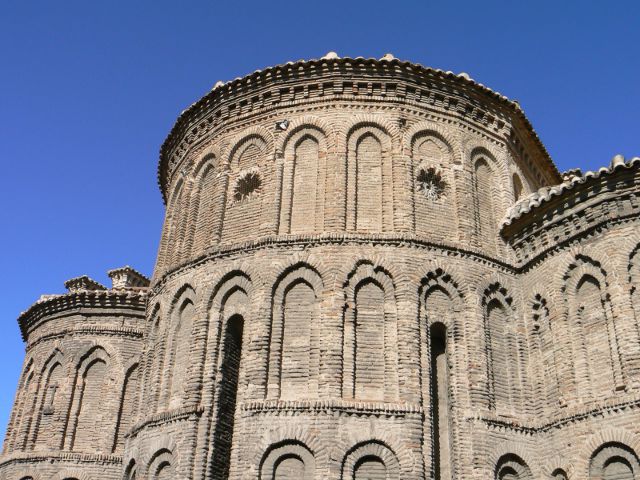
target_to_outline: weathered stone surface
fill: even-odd
[[[0,462],[0,478],[15,479],[358,479],[640,479],[640,304],[639,159],[616,158],[599,172],[558,172],[519,106],[462,74],[439,71],[400,61],[388,54],[379,60],[342,58],[332,52],[319,60],[289,63],[221,84],[183,113],[162,148],[158,180],[168,207],[152,283],[130,267],[110,271],[114,286],[109,290],[83,276],[70,282],[68,294],[44,296],[18,319],[28,350]]]

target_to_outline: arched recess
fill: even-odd
[[[137,465],[134,459],[131,459],[127,465],[125,469],[124,476],[124,480],[137,480],[138,478],[137,469]]]
[[[122,452],[124,445],[125,435],[134,422],[137,411],[137,397],[139,390],[139,371],[138,364],[134,363],[127,371],[125,375],[119,405],[114,440],[112,448],[112,452]]]
[[[343,355],[343,398],[370,401],[395,401],[398,397],[397,313],[396,308],[395,288],[390,274],[381,267],[375,267],[370,263],[361,263],[350,275],[344,286],[346,301],[344,312]]]
[[[184,217],[187,213],[185,203],[188,195],[187,191],[186,183],[183,179],[179,179],[176,185],[170,201],[167,206],[167,215],[163,237],[163,241],[166,246],[162,251],[162,263],[165,268],[170,268],[180,259],[180,251],[181,237],[183,226],[186,222]]]
[[[170,315],[171,322],[169,339],[164,368],[168,373],[165,390],[166,406],[171,409],[182,407],[185,397],[185,391],[190,362],[190,349],[192,342],[192,330],[196,313],[195,306],[195,293],[191,287],[185,285],[177,296]]]
[[[451,423],[451,408],[452,402],[450,385],[452,384],[450,371],[452,346],[449,341],[456,336],[456,315],[460,315],[462,298],[457,285],[447,273],[439,268],[423,277],[419,293],[421,317],[425,319],[424,327],[426,334],[427,350],[422,361],[423,371],[429,372],[429,380],[423,387],[423,404],[430,409],[426,421],[425,431],[430,431],[432,440],[429,455],[431,459],[431,475],[436,480],[452,478],[453,431]]]
[[[327,148],[327,143],[325,133],[317,127],[312,125],[301,125],[288,139],[284,149],[284,161],[282,177],[282,183],[279,229],[280,233],[303,233],[322,232],[324,223],[325,183]]]
[[[498,184],[499,178],[494,159],[484,149],[476,149],[471,156],[473,168],[473,188],[472,192],[473,198],[474,238],[479,247],[488,249],[491,254],[496,251],[498,220],[502,213],[500,200],[501,196]]]
[[[451,147],[440,135],[430,131],[424,131],[419,133],[412,139],[411,152],[411,169],[413,198],[414,228],[416,233],[420,235],[435,235],[443,238],[450,237],[452,233],[451,219],[456,218],[456,206],[454,188],[454,178],[451,169],[453,162],[453,152]]]
[[[315,471],[315,459],[311,450],[304,444],[298,441],[284,441],[271,446],[264,455],[260,465],[260,469],[259,480],[313,480]]]
[[[635,315],[636,323],[636,328],[640,330],[640,243],[632,251],[629,257],[628,272],[629,281],[631,286],[630,290],[631,300]]]
[[[612,442],[604,444],[594,452],[590,460],[589,469],[589,480],[636,480],[640,475],[640,462],[636,453],[629,446],[616,442]]]
[[[223,280],[222,284],[214,296],[212,308],[212,318],[218,318],[219,329],[216,336],[219,340],[217,351],[216,377],[220,379],[215,388],[213,435],[208,467],[211,478],[215,480],[224,480],[228,479],[235,425],[236,407],[242,400],[242,395],[245,389],[245,337],[246,315],[249,302],[247,292],[251,282],[245,275],[235,272]]]
[[[11,422],[12,428],[8,450],[24,450],[28,435],[28,431],[31,425],[37,392],[35,392],[34,386],[37,383],[35,378],[36,372],[33,359],[29,359],[26,363],[19,385],[18,394],[13,412],[13,417]]]
[[[63,366],[63,355],[57,348],[44,365],[41,375],[45,380],[38,389],[37,422],[34,427],[34,449],[39,450],[57,450],[62,449],[64,425],[66,421],[67,405],[64,390],[64,385],[66,378]]]
[[[552,472],[551,477],[552,480],[568,480],[568,476],[564,469],[560,469],[562,468],[557,468]]]
[[[319,274],[314,268],[306,264],[298,264],[286,270],[275,283],[272,295],[271,341],[269,347],[269,366],[267,398],[298,399],[317,398],[320,360],[320,351],[319,342],[321,325],[320,300],[323,284]]]
[[[146,411],[148,415],[155,413],[158,408],[161,391],[161,386],[163,381],[164,361],[166,353],[166,323],[163,319],[162,311],[159,304],[157,304],[151,316],[151,326],[147,343],[150,347],[147,352],[148,368],[145,381],[144,390],[141,400],[140,407],[141,411]]]
[[[551,408],[557,405],[561,397],[559,375],[559,366],[556,351],[558,338],[560,337],[560,331],[557,326],[552,324],[550,308],[546,298],[538,292],[530,304],[532,350],[529,363],[536,378],[535,384],[536,392],[531,397],[541,399],[545,408]]]
[[[217,186],[219,179],[216,174],[216,158],[210,154],[205,156],[200,165],[196,175],[194,194],[197,198],[193,203],[194,207],[192,212],[192,216],[195,223],[195,231],[192,250],[196,252],[201,252],[218,240],[218,232],[215,232],[217,204],[220,200],[221,195]]]
[[[526,463],[518,456],[514,454],[508,454],[501,457],[497,463],[495,470],[495,480],[534,480],[531,471]]]
[[[353,128],[348,135],[347,148],[347,176],[346,181],[347,193],[346,216],[346,230],[368,233],[376,233],[393,230],[393,207],[394,203],[393,188],[392,152],[390,136],[380,127],[373,124],[362,124]]]
[[[608,289],[608,283],[606,273],[598,262],[583,255],[577,255],[575,260],[569,267],[563,278],[563,292],[567,307],[570,336],[572,344],[575,381],[577,390],[576,394],[583,398],[593,398],[597,393],[608,396],[615,389],[624,385],[618,347],[618,343]]]
[[[387,445],[377,441],[360,443],[348,451],[343,460],[341,471],[341,480],[400,480],[400,465],[396,453],[390,449]]]
[[[263,214],[263,203],[264,195],[268,191],[267,184],[269,180],[270,166],[266,161],[268,154],[267,143],[263,137],[254,133],[245,137],[236,145],[232,148],[229,163],[229,183],[227,187],[226,204],[223,210],[224,216],[222,227],[222,240],[226,242],[236,242],[244,239],[250,234],[254,235],[259,232],[259,225],[256,225],[256,219],[261,219]]]
[[[148,467],[148,476],[149,480],[175,480],[176,476],[174,461],[171,451],[165,449],[161,449],[153,455]]]
[[[485,339],[487,363],[487,377],[489,381],[489,390],[490,408],[495,410],[500,414],[515,414],[522,403],[521,398],[524,359],[520,356],[525,349],[516,324],[516,318],[511,299],[505,288],[498,283],[493,283],[485,291],[482,298],[482,304],[485,327]]]
[[[75,451],[91,453],[103,453],[109,449],[107,433],[113,429],[112,418],[102,413],[112,407],[105,403],[105,399],[111,398],[112,385],[109,384],[111,360],[109,355],[102,347],[98,346],[89,350],[82,358],[77,368],[75,387],[75,395],[77,395],[76,412],[72,421],[72,433],[70,449]]]

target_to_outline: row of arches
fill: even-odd
[[[15,451],[66,451],[107,454],[122,451],[124,444],[124,435],[132,423],[135,413],[139,383],[139,371],[137,361],[124,366],[101,346],[89,346],[76,362],[67,356],[63,348],[58,348],[42,363],[28,358],[21,378],[7,438],[7,449]]]
[[[184,261],[219,241],[234,242],[265,234],[301,234],[320,233],[328,230],[369,233],[410,231],[443,239],[450,238],[452,230],[451,219],[460,217],[461,228],[473,230],[475,244],[496,253],[498,223],[507,206],[532,189],[513,165],[509,165],[487,147],[471,148],[468,161],[462,162],[461,150],[447,133],[435,126],[414,129],[406,147],[401,147],[393,141],[393,127],[370,119],[359,121],[348,130],[344,146],[338,147],[329,127],[319,120],[293,125],[282,145],[276,149],[266,132],[259,128],[251,129],[236,140],[227,157],[212,146],[197,164],[185,168],[171,189],[159,257],[159,265],[167,267]]]
[[[174,299],[169,315],[165,317],[157,307],[149,340],[155,363],[150,370],[159,377],[147,383],[159,386],[151,396],[161,409],[180,407],[186,398],[184,381],[200,382],[202,377],[192,377],[195,371],[203,371],[194,359],[203,354],[203,347],[194,347],[194,339],[204,330],[210,341],[204,349],[218,353],[224,326],[217,332],[209,331],[210,325],[224,325],[232,311],[244,322],[250,316],[254,333],[263,342],[252,351],[252,361],[262,366],[251,373],[251,399],[313,400],[323,395],[376,402],[417,401],[431,397],[428,391],[414,392],[404,390],[399,379],[404,367],[399,359],[403,349],[412,349],[403,358],[419,358],[420,347],[414,343],[418,336],[398,337],[415,325],[413,319],[398,316],[398,305],[407,302],[418,307],[419,324],[423,331],[440,322],[458,342],[462,340],[464,319],[473,311],[473,294],[466,299],[456,280],[441,269],[425,275],[418,289],[418,298],[407,296],[410,289],[406,284],[397,285],[397,276],[378,263],[359,261],[341,285],[327,284],[327,273],[321,268],[302,261],[284,269],[267,295],[270,307],[250,307],[252,297],[266,295],[265,290],[256,290],[250,275],[240,271],[229,273],[228,293],[218,299],[215,309],[211,300],[205,308],[192,287],[184,287]],[[556,409],[559,401],[597,399],[625,386],[631,376],[635,376],[640,353],[636,351],[640,332],[637,320],[628,319],[634,336],[622,338],[611,299],[610,276],[596,260],[580,253],[568,266],[561,280],[561,293],[534,289],[528,302],[518,309],[512,293],[502,282],[494,282],[478,294],[483,320],[484,342],[477,346],[471,346],[470,355],[481,355],[486,361],[486,388],[472,391],[472,397],[500,414],[511,415],[521,412]],[[328,368],[336,368],[335,360],[328,360],[328,353],[339,359],[340,385],[321,385],[320,378],[335,378],[326,374]],[[341,348],[327,349],[322,340],[330,330]],[[342,304],[340,321],[333,320],[335,313],[328,314],[337,299]],[[631,254],[629,279],[636,275],[636,248]],[[428,361],[422,365],[422,372],[428,373],[431,367]],[[426,332],[421,344],[429,345]],[[639,302],[631,298],[637,312]],[[470,371],[471,376],[483,374]]]
[[[608,442],[599,446],[590,456],[585,474],[589,480],[635,480],[640,474],[640,461],[633,449],[626,445],[618,442]],[[531,480],[535,478],[526,462],[518,454],[510,453],[501,456],[496,464],[494,476],[495,480]],[[573,471],[573,467],[569,466],[565,468],[559,467],[552,469],[547,478],[554,480],[567,480],[575,478],[581,478],[582,474],[575,472],[570,477],[569,472]]]

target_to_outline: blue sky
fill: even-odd
[[[520,102],[559,168],[593,169],[608,163],[613,154],[640,155],[640,2],[552,1],[522,2],[344,1],[286,2],[282,1],[186,2],[148,1],[72,2],[31,1],[0,3],[0,179],[0,224],[4,233],[0,237],[0,434],[4,435],[24,352],[16,321],[17,315],[44,293],[62,293],[64,280],[84,274],[109,285],[106,270],[128,264],[149,275],[152,270],[164,212],[156,181],[158,150],[179,112],[208,91],[217,80],[229,80],[269,65],[305,58],[317,58],[332,50],[343,56],[380,57],[389,51],[399,58],[455,72],[468,72],[474,79]]]

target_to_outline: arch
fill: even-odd
[[[150,317],[151,321],[149,336],[147,343],[150,347],[147,356],[148,373],[145,380],[144,391],[140,399],[141,401],[140,408],[146,408],[149,414],[153,413],[157,410],[161,393],[161,388],[163,380],[164,363],[166,351],[166,323],[163,319],[162,311],[160,303],[157,303],[153,309]],[[146,406],[141,403],[145,400],[149,401]]]
[[[193,238],[193,245],[196,251],[200,251],[208,246],[212,240],[217,240],[217,231],[215,231],[217,207],[221,196],[219,190],[219,177],[216,173],[217,159],[212,153],[205,155],[198,166],[194,182],[196,186],[194,190],[194,194],[193,208],[191,214],[193,226],[195,227]]]
[[[396,453],[387,445],[378,441],[373,440],[356,445],[348,451],[343,459],[340,478],[346,480],[367,480],[367,475],[374,475],[369,478],[377,480],[400,480],[400,465]]]
[[[530,364],[534,372],[536,393],[530,397],[537,397],[543,400],[545,407],[553,407],[562,397],[560,387],[559,364],[556,352],[557,343],[562,338],[561,331],[558,326],[553,324],[549,303],[546,296],[540,293],[536,293],[530,303],[531,338],[532,348]]]
[[[133,424],[137,410],[137,405],[136,398],[138,394],[139,378],[139,372],[138,363],[134,363],[127,371],[124,377],[118,410],[114,440],[111,452],[122,451],[124,447],[124,438],[128,430]]]
[[[184,285],[174,298],[170,315],[171,322],[168,346],[164,368],[167,372],[165,393],[166,403],[167,408],[178,408],[182,405],[186,395],[185,389],[188,384],[187,376],[189,371],[192,331],[196,315],[195,305],[196,301],[196,293],[190,285]]]
[[[236,313],[225,322],[219,371],[221,379],[218,389],[218,407],[213,438],[213,449],[215,453],[211,468],[214,479],[227,479],[231,460],[231,449],[233,441],[237,400],[241,374],[243,367],[243,356],[244,318]]]
[[[37,418],[34,426],[33,441],[34,450],[45,449],[57,450],[62,448],[64,424],[66,420],[66,396],[63,390],[65,377],[64,358],[62,352],[56,348],[44,363],[40,373],[40,379],[45,378],[44,384],[40,383],[38,387],[38,398],[36,405]],[[30,427],[27,423],[27,432]]]
[[[237,169],[238,165],[234,166],[234,161],[239,162],[239,157],[247,146],[251,144],[259,144],[265,152],[274,152],[274,140],[272,132],[265,128],[259,125],[254,125],[243,130],[234,137],[229,143],[229,148],[227,151],[226,162],[232,170]],[[268,160],[265,155],[262,160]]]
[[[176,478],[173,454],[169,449],[161,449],[152,456],[147,468],[149,475],[149,480],[172,480]]]
[[[222,210],[221,231],[221,240],[235,242],[242,240],[248,232],[256,233],[255,219],[261,218],[263,206],[263,191],[268,190],[268,184],[272,181],[268,177],[273,168],[273,164],[267,161],[267,156],[272,155],[273,141],[270,145],[262,134],[246,132],[230,151],[225,190],[225,205]]]
[[[268,372],[268,387],[267,398],[299,399],[304,398],[317,398],[320,362],[320,352],[319,343],[321,323],[320,306],[320,297],[323,290],[323,282],[317,270],[309,264],[300,262],[285,270],[278,278],[273,287],[271,305],[272,309]]]
[[[395,289],[389,273],[382,268],[369,263],[361,263],[353,270],[344,286],[345,296],[343,343],[343,394],[344,398],[372,401],[397,401],[399,387],[398,383],[397,320]]]
[[[110,370],[112,366],[112,358],[102,346],[94,346],[81,358],[76,371],[75,389],[78,397],[74,415],[70,449],[76,451],[91,453],[101,453],[107,450],[108,437],[105,433],[112,428],[111,419],[97,413],[113,407],[105,403],[105,399],[110,398],[111,386],[108,381]]]
[[[495,468],[495,480],[534,480],[531,471],[528,466],[522,458],[515,454],[505,454],[498,461]]]
[[[640,462],[638,457],[634,450],[625,444],[614,442],[610,442],[602,445],[592,454],[589,464],[589,478],[592,480],[635,480],[640,474]]]
[[[346,226],[347,230],[369,233],[377,233],[393,229],[393,180],[391,139],[382,127],[373,123],[363,123],[355,126],[349,131],[347,145],[346,163],[347,181]]]
[[[508,294],[506,289],[499,283],[493,283],[484,292],[482,299],[482,304],[485,329],[485,343],[487,362],[487,376],[489,383],[489,392],[490,408],[502,412],[511,412],[522,404],[520,396],[523,373],[522,375],[523,360],[519,354],[524,350],[515,322],[516,318],[512,306],[512,299]]]
[[[416,233],[420,235],[437,235],[444,238],[451,235],[451,226],[450,219],[456,218],[455,209],[456,205],[454,187],[455,183],[451,169],[453,162],[453,152],[451,146],[439,133],[423,130],[415,134],[411,143],[411,166],[410,170],[413,200],[413,222]]]
[[[10,438],[11,440],[10,447],[15,450],[23,450],[26,446],[27,439],[34,412],[35,400],[37,397],[37,391],[34,391],[34,387],[37,383],[35,366],[33,358],[27,358],[25,362],[18,389],[19,393],[16,400],[11,422],[12,428]]]
[[[124,474],[124,480],[138,480],[137,469],[137,465],[135,460],[131,459],[128,463],[125,469]]]
[[[638,334],[640,337],[640,253],[640,243],[634,247],[629,256],[628,265],[628,280],[631,286],[630,291],[631,301],[636,320],[636,327],[638,330]]]
[[[564,293],[567,307],[569,329],[573,347],[574,369],[574,381],[581,397],[592,397],[596,392],[612,391],[623,383],[617,340],[616,329],[611,308],[607,275],[600,263],[585,255],[578,254],[563,276],[562,292]]]
[[[473,200],[474,237],[479,247],[488,248],[493,252],[496,250],[497,235],[497,224],[498,218],[502,215],[499,211],[500,204],[495,200],[500,198],[499,190],[494,179],[496,175],[496,170],[494,157],[490,155],[488,151],[478,148],[472,152],[471,159],[473,171],[472,181],[474,186],[472,190]]]
[[[463,155],[460,142],[453,138],[447,130],[437,123],[426,121],[422,121],[414,124],[408,128],[404,134],[403,147],[407,152],[411,152],[416,139],[422,136],[429,136],[437,138],[448,147],[453,163],[458,164],[462,164]]]
[[[313,452],[304,443],[294,440],[285,440],[269,447],[260,463],[260,469],[259,480],[310,480],[314,478],[315,468],[315,460]]]
[[[312,125],[301,125],[288,136],[284,151],[284,164],[282,170],[282,186],[280,204],[280,233],[310,233],[323,230],[324,222],[325,175],[326,169],[327,143],[324,131]]]

